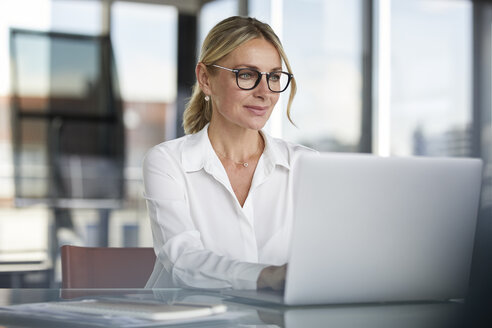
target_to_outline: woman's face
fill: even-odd
[[[212,123],[231,124],[247,129],[260,130],[265,125],[271,114],[273,109],[280,95],[269,90],[265,76],[263,76],[258,86],[251,90],[242,90],[237,86],[235,73],[218,68],[212,68],[216,71],[210,78],[210,94],[213,105]],[[247,41],[217,63],[221,66],[233,69],[242,68],[253,68],[261,72],[268,72],[281,70],[282,67],[280,55],[274,46],[269,42],[263,39],[260,38]]]

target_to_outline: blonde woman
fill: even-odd
[[[182,287],[251,289],[262,288],[283,289],[292,223],[292,161],[299,153],[312,151],[303,147],[273,138],[261,130],[266,124],[282,91],[290,90],[287,114],[290,121],[290,107],[296,91],[295,80],[286,55],[278,38],[269,26],[255,19],[236,16],[223,20],[210,31],[203,44],[196,70],[197,81],[184,115],[184,128],[187,136],[159,144],[148,152],[143,164],[145,192],[150,218],[157,261],[146,287]]]

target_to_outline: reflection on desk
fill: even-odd
[[[125,328],[186,325],[192,327],[230,327],[229,323],[234,321],[240,314],[231,311],[224,313],[226,307],[222,303],[221,296],[176,289],[157,290],[127,289],[104,289],[70,290],[69,294],[67,290],[31,290],[14,289],[10,290],[0,290],[0,327],[121,327]],[[100,306],[94,307],[95,302],[105,305],[104,311]],[[62,297],[68,294],[72,297],[68,300]],[[74,298],[75,293],[78,297]]]
[[[288,307],[263,305],[258,307],[253,304],[243,304],[242,308],[254,309],[262,322],[288,328],[299,327],[333,327],[337,328],[348,327],[382,328],[387,327],[405,328],[409,327],[416,328],[461,327],[464,320],[464,308],[463,304],[448,302],[438,303],[407,303],[342,305],[320,306]],[[226,300],[226,304],[231,308],[234,300]]]
[[[441,303],[404,303],[341,305],[288,307],[249,302],[229,297],[225,297],[217,292],[196,290],[176,289],[78,289],[72,290],[68,294],[72,296],[77,295],[76,300],[98,297],[127,298],[134,300],[154,301],[170,304],[177,302],[202,303],[222,303],[227,305],[228,311],[227,320],[202,322],[196,322],[185,326],[190,327],[240,327],[272,325],[289,328],[334,327],[376,327],[380,328],[389,327],[414,327],[418,328],[467,327],[466,308],[465,304],[453,302]],[[57,301],[63,301],[62,295],[67,295],[67,290],[55,289],[0,289],[0,306]],[[42,321],[26,317],[11,317],[0,312],[0,327],[67,327],[67,323]],[[68,326],[88,326],[84,322],[70,322]]]

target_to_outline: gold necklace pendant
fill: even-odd
[[[218,152],[216,152],[220,157],[224,158],[233,162],[237,165],[240,165],[244,167],[245,168],[246,168],[250,165],[249,164],[248,162],[242,162],[236,161],[226,156],[225,155]]]
[[[227,159],[235,163],[235,164],[243,166],[244,168],[248,168],[249,164],[248,162],[242,162],[236,161],[217,151],[215,151],[218,156]],[[261,153],[261,146],[259,146],[258,149],[251,157],[258,154],[260,151]]]

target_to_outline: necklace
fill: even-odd
[[[243,166],[245,168],[247,168],[249,165],[250,164],[246,161],[237,161],[233,159],[228,157],[225,155],[221,153],[216,150],[216,153],[221,157],[229,160],[234,162],[235,164]],[[261,140],[258,146],[258,147],[258,148],[256,152],[247,158],[251,158],[261,152]]]

